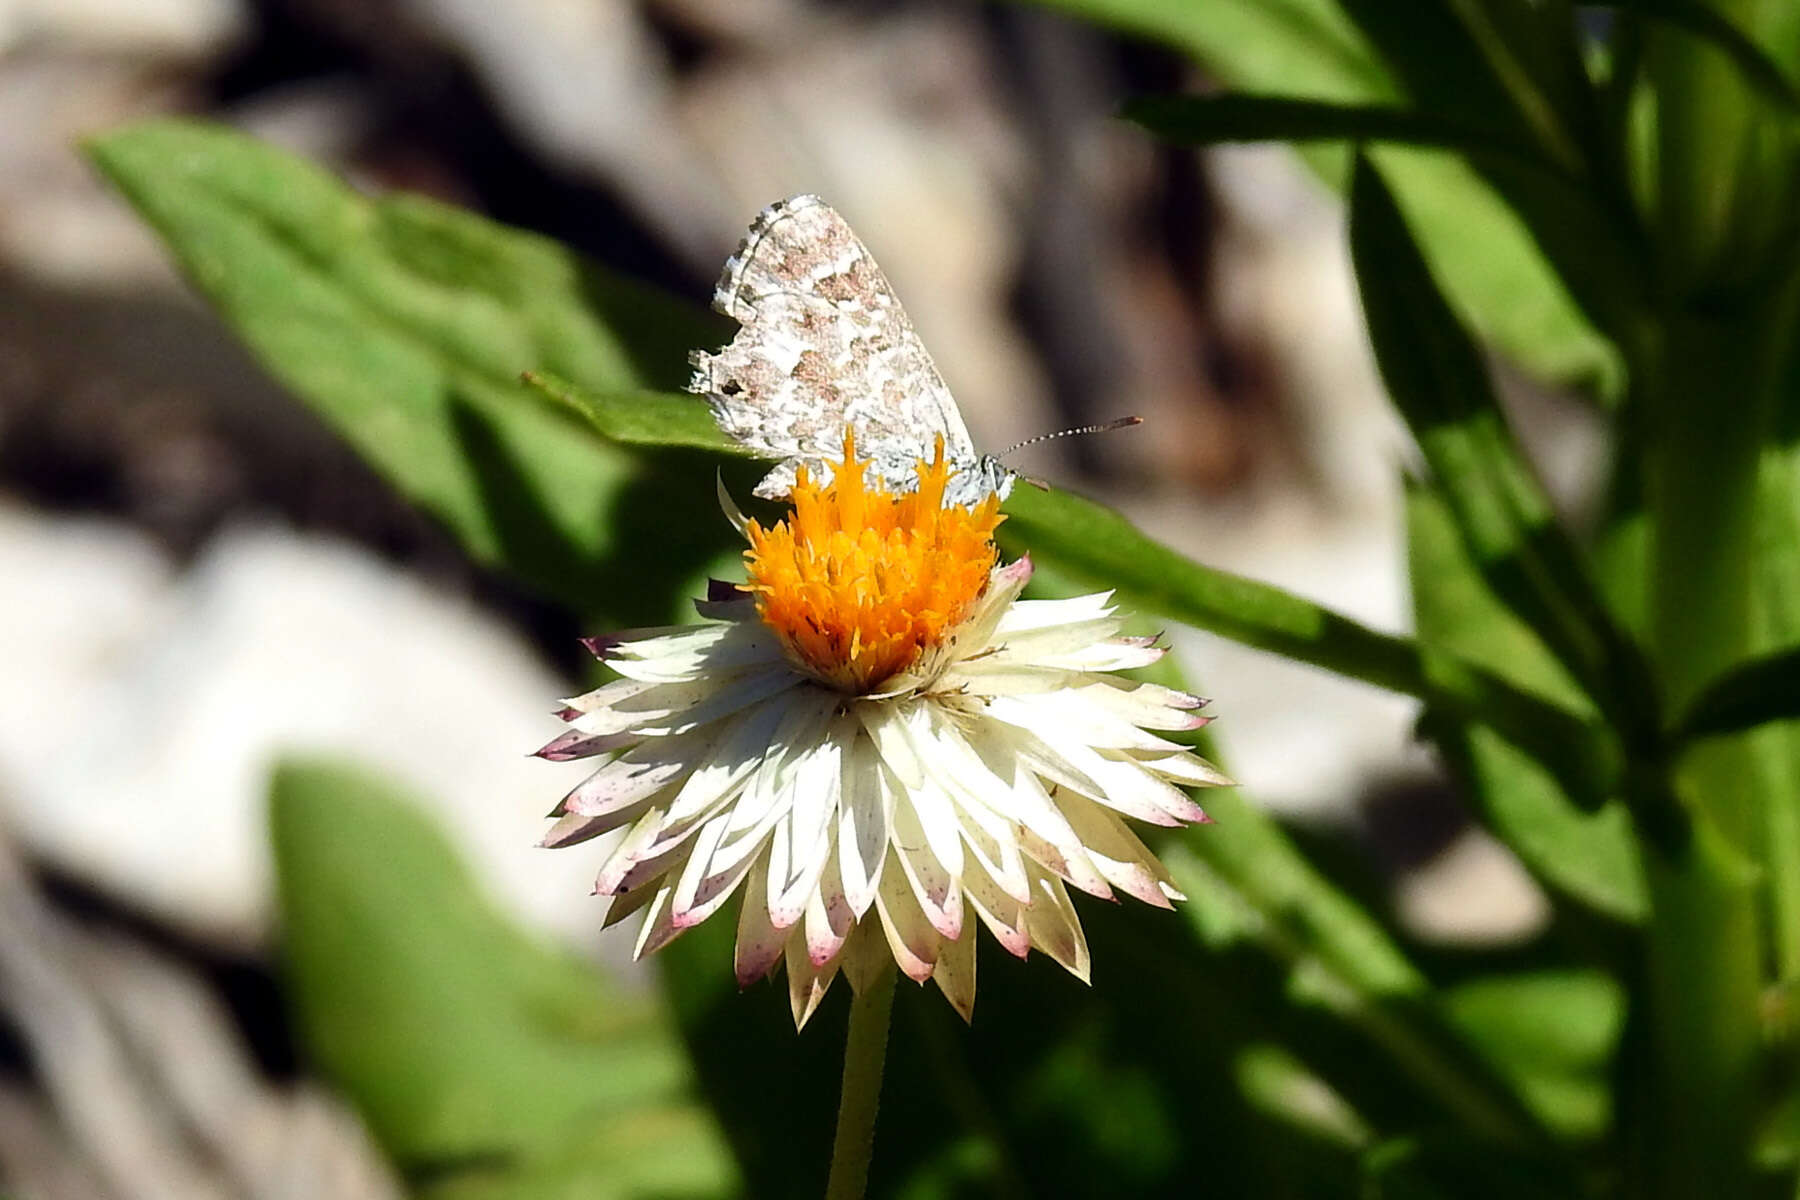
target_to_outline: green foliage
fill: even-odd
[[[553,243],[417,197],[365,198],[315,166],[225,129],[181,121],[158,121],[102,136],[88,147],[95,162],[167,241],[187,274],[270,370],[412,500],[444,522],[478,559],[511,569],[578,610],[617,620],[662,620],[670,588],[696,573],[731,537],[728,526],[671,499],[711,476],[710,463],[664,454],[654,464],[598,439],[578,436],[576,421],[531,398],[519,372],[540,367],[601,393],[626,395],[685,382],[685,348],[719,338],[717,323],[657,293],[599,270]]]
[[[1214,77],[1255,101],[1289,98],[1387,111],[1405,106],[1413,124],[1474,129],[1510,145],[1529,139],[1468,98],[1470,80],[1493,81],[1485,65],[1465,75],[1450,66],[1470,57],[1466,39],[1452,60],[1442,21],[1433,21],[1436,39],[1424,35],[1424,19],[1447,6],[1442,2],[1403,5],[1307,0],[1034,0],[1039,4],[1174,47],[1191,56]],[[1569,285],[1554,272],[1532,230],[1467,158],[1422,150],[1384,149],[1379,160],[1459,313],[1521,365],[1540,376],[1611,395],[1621,383],[1619,355],[1572,301]],[[1398,48],[1419,74],[1438,81],[1428,95],[1383,56]],[[1310,160],[1333,183],[1345,180],[1346,157],[1314,154]],[[1242,141],[1269,137],[1248,128],[1208,140]]]
[[[1560,0],[1045,0],[1045,6],[1178,48],[1238,91],[1134,100],[1125,112],[1141,129],[1183,144],[1305,141],[1312,165],[1346,192],[1358,286],[1381,376],[1422,452],[1405,511],[1417,637],[1383,634],[1285,591],[1191,562],[1103,507],[1062,492],[1017,488],[1001,533],[1008,554],[1031,553],[1040,589],[1114,588],[1129,607],[1409,696],[1473,815],[1545,886],[1555,918],[1532,944],[1487,952],[1423,947],[1393,926],[1378,877],[1345,848],[1282,827],[1234,789],[1205,796],[1216,825],[1167,835],[1156,846],[1193,902],[1167,916],[1082,904],[1096,963],[1094,989],[982,949],[983,1005],[968,1030],[934,997],[902,989],[874,1176],[877,1193],[896,1196],[1185,1194],[1364,1197],[1793,1195],[1800,1064],[1791,1011],[1800,971],[1800,261],[1799,17],[1757,3],[1651,0],[1612,4],[1604,30]],[[366,199],[310,166],[226,131],[164,121],[100,138],[94,158],[166,239],[188,274],[275,374],[483,561],[533,581],[577,610],[619,621],[672,610],[687,581],[729,544],[709,497],[728,444],[680,386],[686,351],[725,339],[713,319],[592,267],[551,243],[413,198]],[[844,996],[795,1036],[778,990],[732,986],[727,922],[711,921],[666,950],[664,1000],[627,992],[506,930],[414,814],[373,779],[316,763],[279,773],[274,818],[291,973],[307,1045],[423,1191],[444,1195],[724,1195],[816,1194],[824,1182]],[[1495,395],[1484,341],[1538,377],[1607,398],[1618,449],[1605,502],[1578,526],[1552,506]]]
[[[271,813],[288,978],[307,1046],[322,1069],[354,1098],[378,1138],[422,1195],[438,1198],[637,1197],[717,1196],[730,1189],[734,1172],[710,1115],[694,1100],[691,1070],[656,1000],[527,937],[493,912],[420,803],[364,772],[327,762],[294,762],[275,773]]]

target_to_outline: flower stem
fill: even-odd
[[[854,997],[846,1043],[839,1110],[826,1198],[830,1200],[860,1200],[865,1194],[880,1098],[894,990],[892,965]]]

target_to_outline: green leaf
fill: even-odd
[[[704,401],[693,394],[643,391],[590,392],[545,372],[527,371],[522,381],[549,399],[575,413],[608,441],[628,445],[687,447],[736,456],[749,456],[747,449],[719,429]]]
[[[1067,493],[1020,487],[1009,498],[1000,535],[1008,554],[1031,552],[1087,586],[1115,589],[1126,603],[1144,613],[1160,614],[1250,645],[1425,700],[1433,707],[1466,719],[1488,721],[1538,758],[1575,794],[1597,801],[1606,795],[1616,766],[1587,720],[1433,645],[1382,633],[1269,584],[1205,567],[1145,536],[1120,514]]]
[[[429,1196],[521,1197],[556,1194],[544,1180],[580,1178],[584,1197],[722,1196],[733,1191],[734,1171],[710,1117],[692,1100],[692,1073],[669,1023],[649,995],[612,984],[592,967],[523,935],[478,898],[478,887],[416,801],[367,773],[335,763],[301,761],[283,764],[274,775],[271,813],[285,961],[306,1046],[327,1074],[350,1095],[387,1151]]]
[[[1743,31],[1718,9],[1702,0],[1612,0],[1608,3],[1595,5],[1660,21],[1702,40],[1726,54],[1741,72],[1744,80],[1769,100],[1790,112],[1800,112],[1800,92],[1783,68]]]
[[[1204,96],[1150,96],[1131,99],[1120,114],[1166,140],[1192,145],[1244,142],[1333,140],[1390,142],[1417,146],[1493,150],[1541,162],[1534,147],[1436,113],[1389,105],[1345,104],[1275,95],[1228,93]]]
[[[1589,814],[1579,811],[1553,776],[1480,720],[1444,720],[1428,710],[1423,724],[1466,789],[1475,812],[1546,886],[1616,920],[1638,922],[1646,912],[1645,886],[1634,831],[1623,803],[1615,798]],[[1409,553],[1417,628],[1422,633],[1535,694],[1566,702],[1579,693],[1563,667],[1545,650],[1540,640],[1491,594],[1468,555],[1445,503],[1422,486],[1412,487],[1407,502]]]
[[[1546,1123],[1568,1138],[1590,1140],[1603,1135],[1611,1119],[1608,1068],[1622,1029],[1626,997],[1616,982],[1602,973],[1584,970],[1564,970],[1477,979],[1448,990],[1446,998],[1452,1021],[1469,1035],[1486,1058],[1517,1085]]]
[[[1762,776],[1759,789],[1767,799],[1762,809],[1765,876],[1769,892],[1770,922],[1777,978],[1791,982],[1800,980],[1800,722],[1790,721],[1761,727],[1748,737]],[[1800,443],[1772,445],[1764,454],[1760,470],[1759,532],[1757,542],[1756,632],[1758,645],[1770,650],[1800,646]]]
[[[1223,67],[1230,82],[1255,89],[1328,100],[1390,100],[1398,98],[1380,61],[1366,39],[1334,0],[1036,0],[1037,5],[1167,44],[1202,61]]]
[[[1415,6],[1380,3],[1352,8],[1327,0],[1037,0],[1041,4],[1166,43],[1194,57],[1221,83],[1247,93],[1430,112],[1469,128],[1495,129],[1492,110],[1462,101],[1471,94],[1456,69],[1445,72],[1448,98],[1419,92],[1416,79],[1403,87],[1375,49],[1378,40],[1345,14],[1379,23],[1380,9],[1390,9],[1401,33],[1380,30],[1387,53],[1412,43]],[[1466,161],[1438,151],[1406,150],[1389,146],[1377,156],[1457,309],[1484,336],[1536,377],[1609,395],[1619,388],[1623,373],[1618,352],[1596,332],[1517,214]],[[1622,267],[1618,257],[1595,258],[1597,250],[1619,240],[1619,233],[1565,217],[1568,242],[1588,245],[1590,261],[1582,270],[1607,281]],[[1347,179],[1345,155],[1311,153],[1307,157],[1329,181]],[[1536,187],[1545,188],[1544,171],[1533,170]],[[1590,300],[1603,284],[1583,288]],[[1423,45],[1420,57],[1429,64],[1431,48]]]
[[[1800,718],[1800,645],[1744,662],[1702,690],[1675,728],[1677,741],[1740,732],[1769,722]]]
[[[1351,189],[1351,250],[1371,339],[1388,391],[1415,436],[1475,562],[1492,589],[1526,621],[1629,737],[1654,738],[1659,723],[1649,668],[1633,643],[1615,624],[1581,554],[1556,519],[1549,502],[1507,428],[1478,349],[1443,298],[1398,209],[1375,169],[1359,158]]]
[[[679,387],[689,347],[724,338],[720,323],[641,286],[609,276],[555,243],[413,196],[368,199],[314,165],[225,128],[161,119],[107,134],[89,144],[90,156],[167,242],[186,274],[267,367],[408,497],[448,525],[477,559],[509,567],[580,610],[633,619],[661,619],[668,609],[667,582],[692,575],[731,535],[705,502],[668,503],[668,478],[686,474],[690,495],[711,496],[710,468],[662,456],[655,465],[595,438],[569,415],[555,412],[518,381],[527,368],[553,372],[598,393]],[[649,521],[666,552],[647,579],[633,560]]]

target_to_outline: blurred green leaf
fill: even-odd
[[[1068,493],[1020,487],[1008,499],[999,537],[1010,556],[1029,551],[1086,586],[1115,589],[1126,603],[1144,613],[1160,614],[1256,647],[1422,699],[1432,706],[1463,719],[1488,721],[1545,763],[1574,794],[1597,800],[1605,796],[1614,767],[1587,720],[1431,644],[1381,633],[1281,589],[1203,566],[1145,536],[1120,514]]]
[[[1800,720],[1763,726],[1749,736],[1766,802],[1762,807],[1764,852],[1776,977],[1791,983],[1800,979]],[[1758,644],[1769,651],[1800,646],[1800,443],[1790,442],[1773,445],[1764,453],[1760,471],[1759,529],[1757,543],[1756,633]],[[1800,675],[1790,676],[1789,687],[1800,690]]]
[[[1649,739],[1659,725],[1650,670],[1634,644],[1615,626],[1581,554],[1556,519],[1549,502],[1507,428],[1478,349],[1442,297],[1391,195],[1373,168],[1359,158],[1351,187],[1351,249],[1371,341],[1390,394],[1415,436],[1475,564],[1495,592],[1534,629],[1615,722]]]
[[[1497,87],[1485,62],[1476,61],[1472,74],[1454,65],[1480,53],[1463,38],[1456,60],[1438,54],[1413,19],[1424,5],[1340,4],[1333,0],[1035,0],[1036,4],[1166,43],[1196,58],[1213,78],[1244,93],[1423,111],[1520,142],[1518,123],[1495,123],[1493,111],[1476,103],[1475,80],[1490,98]],[[1618,352],[1591,325],[1535,241],[1533,232],[1467,161],[1443,152],[1385,147],[1376,155],[1457,310],[1484,336],[1536,377],[1610,395],[1619,388],[1623,374]],[[1619,238],[1618,230],[1596,229],[1564,208],[1565,240],[1588,242],[1590,258]],[[1346,179],[1347,156],[1337,153],[1307,156],[1329,181]],[[1613,255],[1588,266],[1602,281],[1584,289],[1589,301],[1624,264]],[[1399,52],[1417,60],[1415,77],[1404,83],[1382,54]],[[1550,188],[1535,167],[1526,176],[1549,199],[1569,200],[1568,188]],[[1440,65],[1437,91],[1421,91],[1419,76]]]
[[[1800,92],[1784,70],[1753,40],[1716,7],[1701,0],[1611,0],[1595,5],[1658,20],[1703,40],[1728,55],[1742,73],[1745,80],[1776,105],[1791,112],[1800,112]]]
[[[582,611],[636,619],[667,611],[666,598],[636,573],[634,538],[647,519],[660,526],[666,552],[657,569],[670,576],[691,574],[731,534],[710,512],[710,472],[700,463],[673,464],[700,499],[671,507],[659,492],[671,469],[666,458],[653,465],[589,435],[573,417],[553,411],[519,381],[521,370],[545,369],[601,394],[680,386],[688,348],[724,338],[721,323],[639,285],[609,276],[555,243],[413,196],[369,199],[310,163],[228,129],[180,120],[157,120],[110,133],[89,143],[90,156],[167,242],[187,275],[266,366],[403,492],[450,527],[478,560],[507,566]]]
[[[1161,138],[1192,146],[1239,142],[1340,140],[1390,142],[1420,146],[1495,150],[1538,161],[1535,149],[1440,114],[1388,105],[1345,104],[1283,96],[1225,93],[1213,95],[1145,96],[1127,101],[1120,114]]]
[[[1800,718],[1800,645],[1758,657],[1736,667],[1702,690],[1676,726],[1676,738],[1681,741],[1742,731],[1768,722]]]
[[[1484,1055],[1516,1084],[1550,1127],[1571,1138],[1593,1140],[1604,1133],[1610,1120],[1609,1066],[1623,1026],[1625,996],[1615,980],[1597,971],[1565,970],[1480,978],[1447,990],[1446,999],[1452,1021],[1467,1032]]]
[[[415,801],[367,773],[335,763],[302,761],[283,764],[274,775],[271,817],[287,971],[307,1049],[358,1105],[381,1143],[427,1197],[717,1197],[734,1191],[734,1169],[708,1113],[692,1099],[692,1075],[678,1040],[650,994],[625,990],[567,954],[550,950],[509,925],[479,897],[476,884]]]
[[[1359,30],[1335,0],[1034,0],[1037,5],[1168,44],[1217,68],[1228,81],[1252,89],[1327,100],[1397,100],[1385,68]]]
[[[1482,822],[1504,840],[1543,883],[1616,920],[1642,921],[1648,904],[1635,835],[1623,803],[1614,798],[1592,813],[1579,812],[1551,775],[1496,732],[1477,721],[1439,719],[1428,709],[1424,724],[1460,780]],[[1409,559],[1417,627],[1421,632],[1533,693],[1568,702],[1578,695],[1574,682],[1533,633],[1491,594],[1467,554],[1445,502],[1421,485],[1414,485],[1407,498]]]
[[[1422,0],[1399,6],[1383,0],[1339,0],[1341,6],[1370,42],[1400,88],[1419,109],[1437,112],[1472,125],[1519,136],[1566,166],[1572,166],[1570,132],[1563,123],[1564,115],[1550,108],[1533,72],[1522,62],[1518,47],[1510,46],[1490,17],[1490,7],[1453,0]]]

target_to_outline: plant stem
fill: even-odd
[[[892,964],[876,981],[854,996],[847,1037],[838,1117],[826,1200],[860,1200],[865,1194],[871,1158],[884,1069],[894,989]]]
[[[1643,833],[1652,918],[1646,929],[1644,1032],[1649,1056],[1639,1087],[1635,1194],[1656,1197],[1745,1194],[1748,1182],[1760,1053],[1758,1018],[1762,941],[1755,868],[1762,842],[1756,766],[1742,737],[1703,742],[1676,762],[1640,762],[1634,807]],[[1751,652],[1758,465],[1775,378],[1777,330],[1788,306],[1773,297],[1762,313],[1713,314],[1678,308],[1666,313],[1658,362],[1646,381],[1649,422],[1645,480],[1652,528],[1652,560],[1648,578],[1651,646],[1673,712],[1682,709],[1710,680]],[[1645,820],[1657,814],[1680,816],[1672,822]]]

